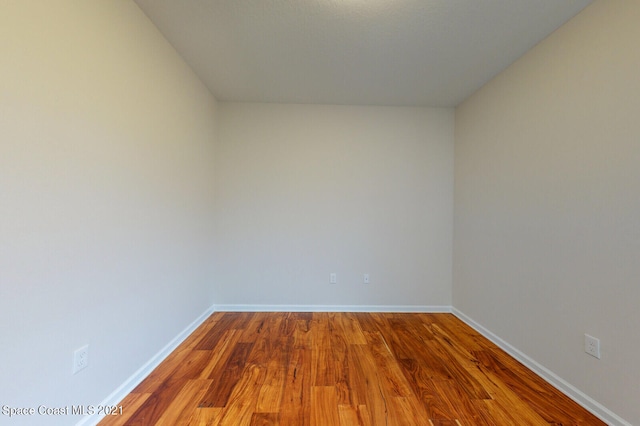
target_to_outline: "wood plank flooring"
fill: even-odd
[[[325,313],[229,313],[217,312],[209,318],[128,396],[122,402],[122,415],[105,417],[100,426],[127,425],[339,426],[363,425],[407,426],[516,425],[605,425],[589,413],[451,314]]]

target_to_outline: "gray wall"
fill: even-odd
[[[215,129],[215,100],[133,2],[108,0],[85,2],[58,0],[54,2],[3,2],[0,10],[0,287],[0,404],[15,407],[61,406],[84,404],[98,404],[213,303],[210,290],[212,269],[213,164]],[[86,370],[72,376],[72,351],[89,342],[91,363]],[[10,424],[71,424],[76,418],[36,416],[10,420]]]
[[[454,260],[453,306],[581,391],[634,424],[640,424],[640,369],[635,367],[640,349],[640,312],[637,305],[640,300],[640,77],[640,25],[640,1],[596,1],[456,109]],[[602,360],[598,360],[583,353],[583,333],[601,338]]]
[[[453,181],[453,110],[448,109],[220,103],[220,136],[216,154],[216,281],[214,297],[216,304],[326,306],[358,305],[363,306],[381,305],[401,307],[451,306],[451,261]],[[329,285],[329,275],[334,271],[338,277],[337,285]],[[363,285],[363,273],[370,273],[370,284]]]

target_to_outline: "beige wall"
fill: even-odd
[[[216,269],[215,302],[224,305],[288,305],[320,307],[385,305],[399,307],[449,306],[451,302],[451,267],[453,162],[453,109],[365,107],[220,103],[220,140],[216,153]],[[338,285],[329,285],[330,272],[338,273]],[[370,273],[371,282],[367,285],[362,283],[362,273]]]
[[[640,346],[640,309],[640,117],[640,2],[633,0],[603,0],[595,2],[456,109],[454,256],[453,306],[534,360],[632,424],[640,424],[640,369],[636,368]],[[598,360],[583,353],[583,333],[601,338],[602,360]]]
[[[16,406],[98,404],[213,303],[210,295],[213,198],[213,147],[215,132],[215,101],[133,2],[120,0],[3,1],[0,7],[0,349],[0,405]],[[86,343],[90,344],[90,368],[71,376],[72,351]],[[9,421],[13,424],[71,424],[78,419],[38,416]]]

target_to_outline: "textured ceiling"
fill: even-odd
[[[379,105],[455,106],[586,6],[592,0],[136,0],[136,2],[206,84],[218,100],[229,101]]]

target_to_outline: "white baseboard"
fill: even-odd
[[[606,423],[611,426],[632,426],[631,424],[566,381],[513,346],[486,328],[469,317],[453,306],[452,313],[498,346],[510,355],[523,364],[556,388]]]
[[[214,308],[210,307],[189,325],[139,369],[121,385],[100,403],[101,406],[115,406],[120,402],[139,384],[172,352],[214,312]],[[77,426],[91,426],[96,425],[104,417],[96,413],[85,417],[75,425]]]
[[[215,312],[386,312],[419,313],[452,313],[452,306],[442,305],[429,306],[423,305],[246,305],[242,304],[238,305],[227,304],[214,305]]]

